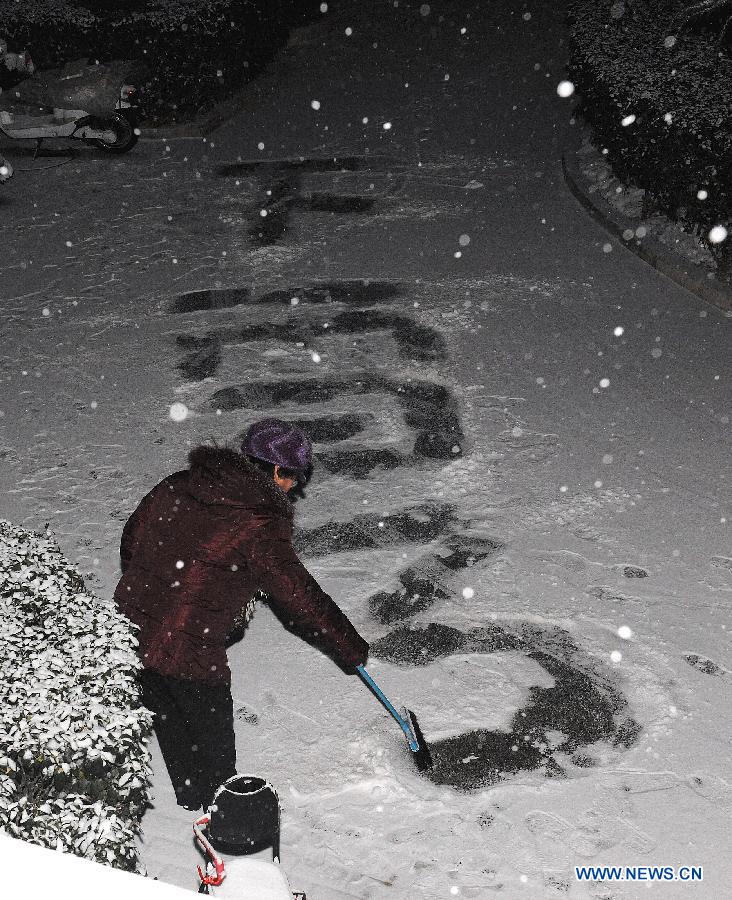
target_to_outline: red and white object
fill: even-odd
[[[206,814],[196,821],[193,827],[195,838],[206,855],[207,861],[205,874],[200,866],[198,872],[201,884],[206,886],[208,894],[221,900],[246,900],[251,897],[260,900],[292,900],[298,898],[305,900],[305,894],[293,892],[286,876],[278,863],[239,856],[226,860],[213,848],[204,832],[210,821],[210,816]]]

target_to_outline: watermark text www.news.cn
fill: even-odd
[[[671,881],[690,882],[703,882],[703,866],[664,866],[638,865],[636,866],[575,866],[575,876],[578,881],[604,882],[609,881],[645,882],[667,882]]]

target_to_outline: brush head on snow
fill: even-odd
[[[408,724],[413,736],[416,749],[410,744],[410,748],[416,765],[419,771],[426,771],[432,769],[434,764],[430,751],[416,717],[412,711],[405,708],[403,711],[404,717]]]

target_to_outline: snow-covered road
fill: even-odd
[[[112,592],[124,517],[157,479],[183,464],[188,446],[204,439],[233,440],[255,416],[271,412],[312,424],[321,464],[299,512],[299,545],[308,565],[373,645],[372,672],[418,715],[439,763],[432,779],[417,775],[396,728],[361,685],[282,629],[266,608],[260,609],[243,640],[231,649],[240,769],[271,778],[283,802],[283,861],[293,885],[315,898],[561,897],[630,898],[645,896],[645,885],[579,883],[574,865],[704,865],[704,886],[664,883],[662,897],[723,896],[732,868],[723,849],[732,798],[728,701],[732,551],[729,540],[729,324],[722,314],[672,285],[604,235],[563,188],[558,157],[576,141],[555,91],[565,53],[559,14],[538,4],[442,5],[380,3],[369,12],[349,0],[298,39],[271,72],[250,86],[241,113],[206,142],[143,143],[124,161],[86,156],[5,189],[1,439],[3,516],[33,528],[48,522],[97,591]],[[159,758],[155,806],[145,817],[145,858],[152,875],[193,887],[189,815],[176,808]],[[167,414],[175,402],[189,411],[182,422]]]

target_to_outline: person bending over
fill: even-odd
[[[292,546],[293,505],[289,494],[301,491],[312,470],[312,446],[303,430],[274,418],[253,423],[246,434],[240,451],[202,445],[189,453],[189,468],[166,477],[145,496],[124,527],[120,550],[122,575],[114,594],[117,607],[138,629],[138,651],[143,667],[139,675],[142,702],[153,714],[153,726],[180,806],[193,810],[208,806],[218,786],[237,772],[227,642],[238,621],[251,615],[254,597],[261,591],[284,623],[329,654],[348,673],[368,660],[369,646],[340,609],[303,566]]]

